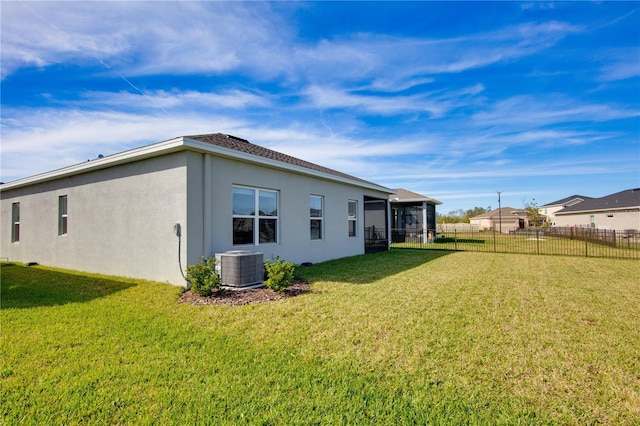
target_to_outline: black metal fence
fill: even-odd
[[[529,229],[500,233],[495,230],[483,231],[474,230],[464,231],[452,230],[444,232],[436,230],[418,230],[392,229],[392,240],[391,247],[396,248],[409,248],[488,252],[597,257],[628,259],[640,259],[640,230],[630,230],[618,231],[575,227],[563,228],[554,228]]]
[[[374,226],[366,227],[364,236],[365,244],[365,253],[371,253],[388,250],[388,241],[386,231],[384,228],[378,228]]]

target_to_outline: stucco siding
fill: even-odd
[[[28,262],[83,271],[142,278],[179,284],[183,282],[177,263],[177,238],[173,232],[173,224],[186,222],[186,154],[181,152],[19,188],[2,191],[2,216],[1,255],[13,261]],[[66,235],[58,235],[58,198],[62,195],[67,195],[68,211],[68,231]],[[19,242],[11,243],[11,204],[20,202],[21,233]]]
[[[196,256],[190,252],[188,257],[192,260],[200,256],[210,256],[216,253],[231,250],[246,250],[263,252],[265,260],[278,257],[296,263],[321,261],[364,253],[364,195],[374,195],[386,200],[388,194],[353,186],[230,159],[205,155],[207,159],[204,163],[195,158],[190,158],[190,166],[210,162],[211,189],[212,193],[209,219],[211,232],[209,253],[205,251],[207,246]],[[278,234],[277,243],[254,245],[233,245],[232,216],[232,193],[234,185],[278,191]],[[310,233],[309,200],[310,195],[321,195],[324,200],[323,235],[323,240],[311,240]],[[348,237],[348,200],[356,200],[358,204],[358,231],[356,237]],[[192,200],[207,198],[197,190],[191,191],[196,185],[189,189],[190,220],[191,219]],[[199,189],[204,190],[201,184]]]
[[[44,265],[89,272],[153,280],[185,286],[181,272],[201,258],[230,250],[262,251],[265,260],[279,258],[296,263],[317,262],[364,253],[365,196],[388,200],[388,192],[315,175],[318,171],[306,172],[280,169],[273,165],[257,163],[191,148],[178,151],[157,151],[149,149],[131,154],[146,156],[129,158],[126,154],[82,167],[72,167],[63,174],[50,174],[11,184],[1,189],[0,256],[19,262],[35,262]],[[235,185],[278,192],[277,241],[269,244],[233,245],[233,189]],[[323,197],[322,240],[311,240],[309,199],[311,195]],[[67,195],[67,235],[58,235],[58,196]],[[11,209],[14,202],[20,202],[20,242],[11,242]],[[348,202],[357,201],[357,231],[355,237],[349,237]],[[180,239],[174,232],[175,223],[181,227]],[[168,145],[167,150],[181,149]]]
[[[636,230],[640,229],[640,210],[636,209],[624,211],[600,212],[592,212],[556,215],[555,226],[562,227],[569,227],[573,226],[586,227],[591,227],[591,216],[593,216],[594,228],[600,228],[616,230],[627,230],[632,229]]]

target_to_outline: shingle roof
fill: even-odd
[[[550,203],[548,203],[540,207],[556,206],[561,205],[563,206],[569,202],[575,200],[580,199],[584,201],[585,200],[594,199],[591,197],[580,195],[573,195]]]
[[[219,133],[210,134],[183,136],[186,138],[192,139],[222,147],[284,163],[309,169],[315,171],[325,173],[343,178],[360,182],[370,185],[379,185],[369,181],[353,176],[322,166],[281,153],[252,143],[247,140],[231,135]]]
[[[395,194],[390,194],[389,197],[392,201],[397,201],[401,202],[406,201],[424,201],[432,203],[437,205],[443,203],[439,201],[429,197],[427,197],[421,194],[417,193],[401,188],[394,188]]]
[[[563,209],[556,213],[556,215],[587,211],[597,211],[618,209],[625,208],[640,208],[640,188],[636,188],[623,191],[599,198],[588,199],[580,203]]]
[[[485,213],[476,216],[469,219],[488,219],[497,218],[501,216],[504,219],[510,217],[522,217],[526,216],[526,212],[523,210],[510,207],[503,207],[500,209],[495,209]]]

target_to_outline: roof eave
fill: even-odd
[[[400,203],[419,202],[425,202],[430,203],[436,205],[440,205],[443,203],[440,201],[435,199],[429,198],[423,198],[407,199],[403,199],[393,198],[389,200],[392,202]]]
[[[0,191],[5,191],[85,173],[158,156],[187,149],[215,154],[220,156],[263,165],[265,166],[356,186],[388,194],[395,194],[394,190],[374,183],[352,179],[306,168],[301,166],[293,165],[251,154],[211,144],[186,137],[178,137],[168,140],[114,154],[101,158],[20,179],[0,185]]]
[[[214,153],[222,157],[254,163],[277,169],[284,170],[310,176],[348,184],[390,194],[395,194],[395,191],[389,188],[369,182],[365,182],[334,175],[300,166],[294,165],[252,154],[227,148],[190,138],[184,136],[184,146],[190,149],[201,152]]]

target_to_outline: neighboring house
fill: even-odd
[[[526,211],[509,207],[503,207],[500,209],[496,209],[491,211],[474,217],[470,219],[470,224],[477,226],[481,230],[494,230],[504,233],[525,228],[528,222]]]
[[[230,135],[210,134],[180,137],[0,185],[1,205],[1,230],[0,255],[13,261],[30,262],[76,270],[148,279],[184,286],[182,274],[187,264],[197,263],[201,258],[232,250],[246,250],[263,253],[265,259],[279,258],[296,263],[317,262],[388,248],[389,197],[394,191],[380,185],[264,148]],[[366,227],[378,228],[375,242],[367,241]]]
[[[395,189],[396,194],[389,195],[392,213],[392,237],[394,242],[405,242],[406,238],[414,238],[422,235],[423,242],[431,241],[436,238],[436,205],[442,204],[441,202],[432,198],[410,191],[400,188]]]
[[[584,227],[589,227],[595,229],[628,230],[640,230],[640,188],[636,188],[623,191],[599,198],[595,198],[587,199],[580,203],[569,206],[555,213],[555,226],[562,227],[569,227],[573,226]]]
[[[546,204],[538,208],[539,213],[545,217],[545,221],[549,226],[554,226],[556,221],[555,213],[567,207],[571,207],[584,201],[593,199],[592,197],[588,197],[580,195],[574,195]]]

